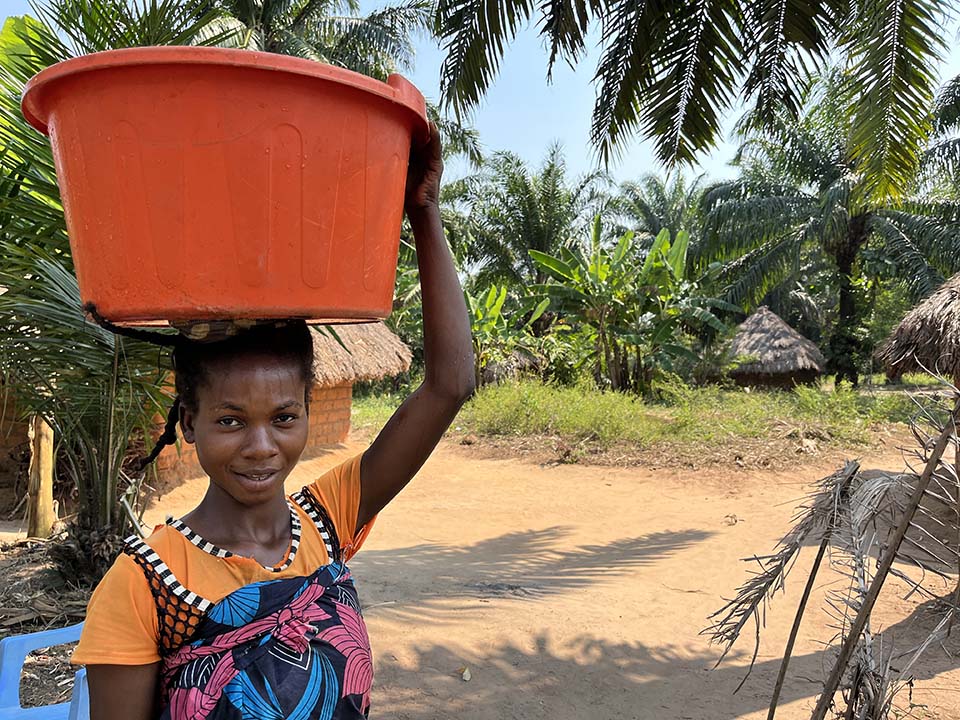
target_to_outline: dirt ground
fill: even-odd
[[[402,720],[613,719],[667,718],[706,720],[763,718],[792,619],[815,548],[805,550],[783,596],[778,596],[769,612],[755,669],[745,686],[735,694],[752,650],[749,630],[740,649],[715,669],[719,650],[699,634],[707,618],[748,574],[741,557],[767,551],[787,529],[794,509],[811,483],[836,470],[835,459],[821,460],[793,471],[702,469],[696,472],[569,465],[538,465],[447,442],[441,445],[411,485],[382,513],[366,545],[351,563],[364,603],[377,666],[372,716]],[[822,647],[834,634],[824,613],[813,609],[802,627],[778,719],[808,718],[827,659]],[[960,720],[960,631],[922,663],[913,697],[917,717]],[[930,603],[911,615],[915,602],[896,599],[904,584],[892,579],[875,619],[904,651],[933,627]],[[146,516],[152,523],[187,512],[199,499],[205,485],[199,481],[180,486],[157,501]],[[301,464],[287,485],[291,491],[366,445],[358,439],[325,456]],[[902,470],[901,458],[890,449],[863,466]],[[812,609],[835,578],[824,575],[811,602]],[[932,587],[945,596],[953,587]]]
[[[752,629],[718,668],[719,650],[700,634],[709,617],[748,575],[742,557],[769,551],[788,528],[793,511],[813,482],[837,469],[837,458],[801,458],[805,464],[789,470],[723,467],[682,470],[539,464],[445,441],[413,482],[381,515],[366,545],[351,563],[365,609],[376,665],[372,717],[405,720],[621,719],[754,720],[763,719],[789,629],[816,547],[806,547],[786,587],[769,610],[753,675],[736,695],[752,650]],[[823,646],[835,633],[819,602],[838,577],[822,573],[804,621],[777,717],[783,720],[809,718],[820,682],[832,661]],[[960,720],[960,631],[931,651],[918,667],[911,717]],[[935,625],[934,604],[900,599],[907,585],[891,577],[874,616],[874,630],[884,630],[884,642],[907,651]],[[200,498],[206,485],[198,480],[180,486],[154,501],[145,518],[152,524],[189,511]],[[301,463],[287,484],[294,491],[327,468],[366,447],[364,439],[354,439],[326,455]],[[890,448],[866,457],[863,466],[902,470],[900,456]],[[952,582],[928,584],[941,597],[949,594]],[[906,693],[899,707],[910,709]]]

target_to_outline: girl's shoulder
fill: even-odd
[[[218,559],[215,554],[206,552],[194,543],[173,524],[169,523],[155,526],[152,533],[143,538],[132,536],[126,539],[123,550],[148,576],[158,574],[162,577],[172,574],[176,578],[183,580],[200,575],[213,568],[209,567],[217,563]]]
[[[126,539],[124,546],[124,552],[131,556],[149,549],[161,557],[166,559],[170,557],[171,553],[178,554],[183,552],[190,544],[184,536],[170,524],[170,519],[168,522],[154,527],[152,532],[142,539],[136,536],[132,536]]]
[[[157,550],[169,548],[172,544],[177,543],[179,544],[181,536],[170,523],[175,521],[173,518],[168,518],[167,522],[154,526],[152,532],[144,538],[144,542]]]

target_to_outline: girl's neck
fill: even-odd
[[[290,536],[290,510],[282,491],[270,500],[260,505],[250,506],[242,504],[211,482],[204,497],[198,506],[184,517],[183,521],[196,532],[209,541],[228,549],[230,545],[246,545],[250,544],[269,545],[280,539],[287,540]]]

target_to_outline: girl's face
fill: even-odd
[[[266,502],[283,493],[283,483],[298,461],[305,447],[308,433],[308,419],[305,406],[305,382],[295,361],[266,355],[244,355],[211,363],[207,369],[207,381],[196,391],[197,409],[182,409],[181,418],[184,440],[195,443],[199,462],[213,483],[242,505],[253,506]]]

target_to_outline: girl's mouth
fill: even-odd
[[[234,475],[241,479],[245,484],[251,484],[257,486],[266,484],[276,476],[279,470],[255,470],[257,471],[240,472],[234,471]]]

